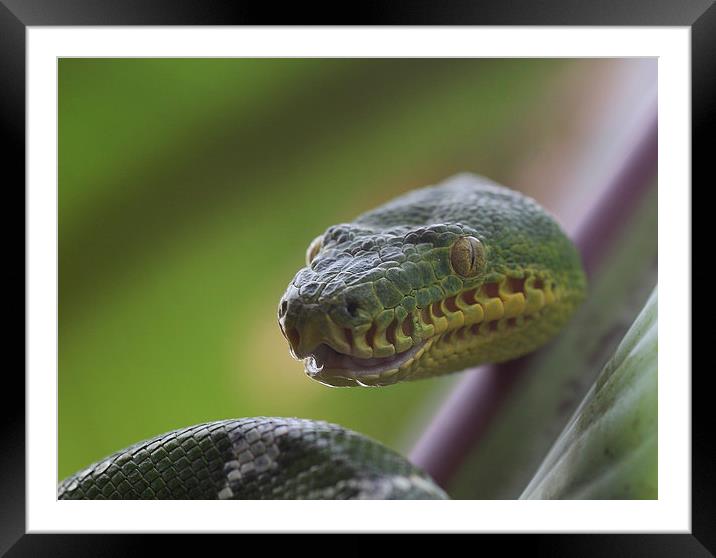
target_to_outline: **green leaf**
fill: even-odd
[[[646,305],[622,341],[613,357],[605,366],[591,389],[522,495],[526,499],[657,499],[657,292],[655,288]]]

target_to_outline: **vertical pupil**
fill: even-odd
[[[471,237],[462,237],[457,240],[453,246],[451,255],[453,268],[457,273],[465,277],[470,277],[476,274],[479,270],[482,260],[482,255],[480,242],[476,239]]]

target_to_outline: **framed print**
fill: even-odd
[[[712,79],[714,8],[708,3],[630,5],[615,11],[585,3],[508,7],[465,3],[369,5],[350,22],[326,13],[269,15],[255,10],[196,7],[72,5],[6,1],[0,7],[7,159],[25,185],[26,339],[25,401],[6,419],[2,547],[12,555],[71,552],[77,535],[82,553],[138,548],[137,533],[352,532],[550,534],[527,542],[573,555],[598,554],[618,545],[631,555],[708,555],[713,547],[713,492],[709,482],[711,440],[697,416],[707,390],[691,371],[691,175],[703,165]]]

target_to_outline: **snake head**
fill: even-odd
[[[330,386],[379,386],[456,371],[484,362],[499,362],[520,356],[542,344],[561,328],[584,294],[585,280],[576,250],[550,215],[529,198],[473,175],[461,175],[442,184],[410,192],[348,223],[331,226],[307,247],[307,265],[295,275],[278,305],[279,324],[293,356],[304,361],[308,376]]]

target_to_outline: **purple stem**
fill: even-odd
[[[490,424],[518,379],[528,371],[531,355],[499,365],[489,365],[465,372],[465,376],[444,403],[410,453],[410,460],[430,474],[437,483],[445,487],[466,457],[487,431]],[[658,144],[657,110],[627,158],[614,175],[604,192],[583,218],[574,235],[574,241],[580,251],[587,275],[594,275],[609,247],[618,240],[620,232],[645,195],[654,184],[657,168]]]

